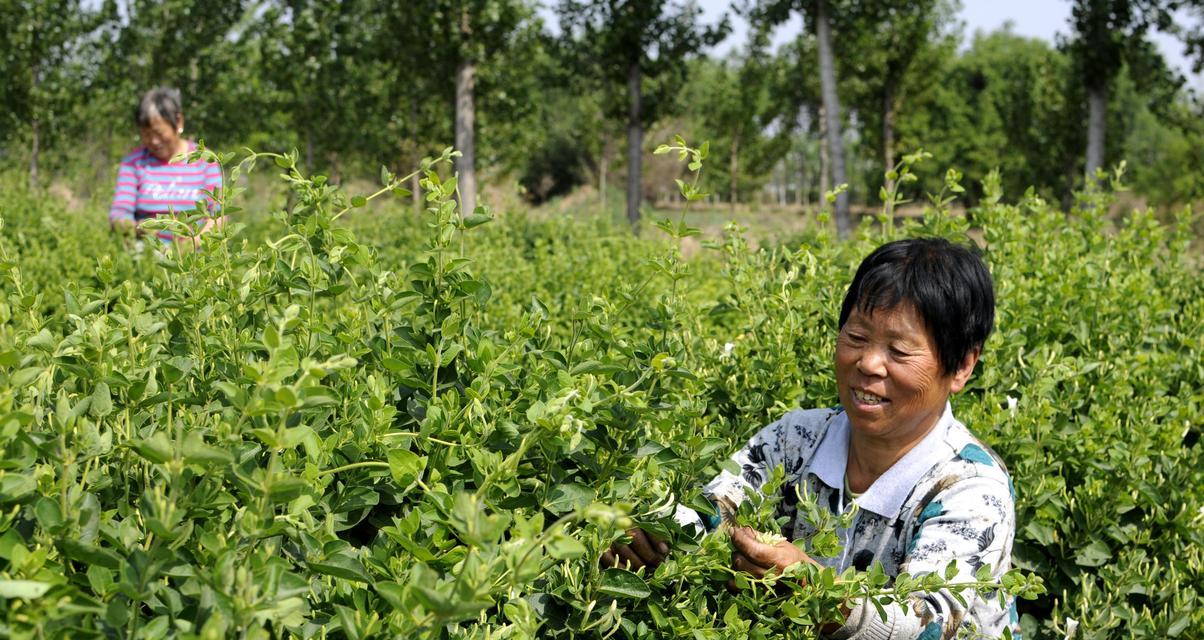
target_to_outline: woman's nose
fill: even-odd
[[[857,361],[857,365],[858,371],[864,375],[868,376],[885,377],[885,359],[882,353],[878,349],[868,348],[862,351]]]

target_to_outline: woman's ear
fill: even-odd
[[[950,393],[958,393],[963,389],[970,378],[981,354],[981,347],[975,347],[968,352],[961,363],[951,376]]]
[[[182,113],[177,116],[176,128],[178,134],[182,134],[184,126],[184,117]]]

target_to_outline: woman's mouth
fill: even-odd
[[[859,389],[853,389],[851,390],[853,398],[860,404],[867,406],[878,406],[888,401],[884,398],[876,395]]]

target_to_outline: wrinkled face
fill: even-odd
[[[172,123],[160,117],[151,118],[150,124],[139,129],[142,143],[148,148],[152,155],[161,161],[168,162],[176,153],[179,146],[180,138],[179,130],[183,124],[181,117],[177,123]]]
[[[973,369],[977,353],[968,358],[968,365],[948,375],[942,373],[935,342],[922,317],[912,304],[904,302],[889,310],[879,309],[867,314],[855,308],[838,335],[835,356],[835,366],[839,395],[855,434],[909,445],[922,438],[938,420],[950,395],[961,390]]]

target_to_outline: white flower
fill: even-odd
[[[1066,627],[1066,633],[1063,640],[1072,640],[1076,634],[1078,625],[1078,621],[1072,618],[1068,617],[1065,619]]]
[[[734,349],[735,344],[731,342],[728,342],[724,345],[722,357],[726,358],[730,357]]]
[[[1006,397],[1009,412],[1013,415],[1015,415],[1017,409],[1018,403],[1018,399],[1011,396]]]

